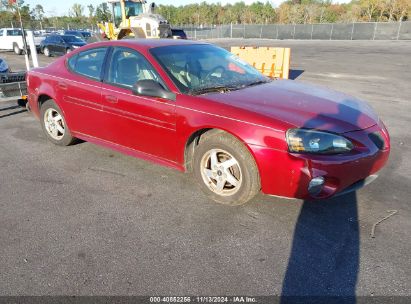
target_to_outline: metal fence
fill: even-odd
[[[310,40],[314,39],[325,40],[411,40],[411,21],[406,21],[402,22],[378,22],[360,23],[306,24],[276,24],[262,25],[240,24],[221,25],[209,27],[182,26],[189,38],[194,39],[234,38],[254,38],[277,39],[301,39]]]
[[[47,24],[36,20],[24,21],[23,25],[25,29],[38,30],[46,29],[49,30],[61,30],[63,29],[68,30],[85,29],[89,29],[93,31],[97,29],[97,25],[88,22],[76,23],[71,23],[63,22],[59,20],[51,19],[51,21]],[[0,20],[0,28],[20,28],[20,23],[15,21],[7,22]]]

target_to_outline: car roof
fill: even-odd
[[[93,43],[92,46],[121,46],[132,47],[130,48],[136,47],[144,49],[148,49],[158,47],[168,46],[185,45],[203,45],[208,43],[203,42],[199,42],[191,40],[173,39],[125,39],[121,40],[116,40],[101,42]]]

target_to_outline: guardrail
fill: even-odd
[[[317,40],[411,40],[411,21],[404,21],[402,22],[372,22],[350,23],[339,23],[301,24],[270,24],[266,25],[244,24],[236,24],[220,25],[209,27],[182,26],[188,37],[192,39],[236,38],[290,39]]]

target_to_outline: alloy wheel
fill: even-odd
[[[201,173],[204,183],[215,193],[222,196],[229,196],[235,194],[240,189],[242,182],[242,175],[241,168],[238,161],[229,153],[227,151],[220,149],[213,149],[205,153],[201,161]]]
[[[56,140],[60,140],[64,137],[65,131],[65,124],[62,115],[56,110],[52,108],[49,108],[45,111],[44,116],[44,122],[45,128],[48,133],[52,138]]]

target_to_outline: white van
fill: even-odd
[[[23,41],[22,32],[20,28],[4,28],[0,29],[0,49],[3,50],[8,50],[13,51],[17,54],[19,55],[23,53],[24,45],[23,46]],[[39,36],[35,36],[34,39],[37,50],[38,48],[39,50],[40,46],[41,41],[46,37]]]

